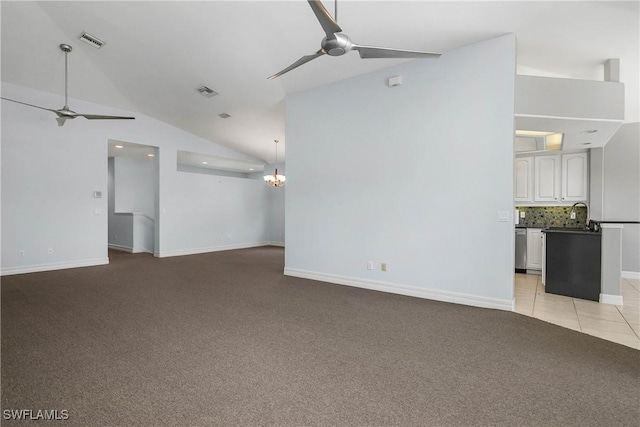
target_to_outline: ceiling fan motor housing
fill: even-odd
[[[334,33],[332,38],[325,37],[322,39],[321,46],[325,53],[331,56],[340,56],[351,50],[353,46],[353,44],[349,38],[349,37],[344,34],[340,33]]]

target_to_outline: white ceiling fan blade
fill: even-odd
[[[66,120],[76,118],[74,117],[81,116],[89,120],[102,119],[135,119],[134,117],[120,116],[95,115],[87,114],[79,114],[69,109],[68,104],[67,89],[68,91],[68,68],[67,64],[68,60],[68,53],[72,51],[72,47],[66,44],[60,44],[59,46],[65,55],[65,104],[63,108],[56,110],[42,107],[7,98],[0,97],[0,99],[52,112],[58,116],[56,119],[58,126],[63,126]]]
[[[292,64],[288,67],[277,73],[267,78],[270,80],[274,79],[300,66],[325,54],[322,50],[320,50],[314,54],[304,56],[297,61]]]
[[[326,9],[321,1],[313,0],[307,0],[310,5],[320,24],[325,32],[328,38],[332,37],[334,33],[341,32],[343,31]]]
[[[369,46],[354,45],[353,44],[352,50],[357,50],[359,53],[361,58],[365,59],[382,58],[437,58],[441,56],[441,54],[410,50],[389,48]]]
[[[81,114],[77,114],[77,116],[80,116],[90,120],[102,120],[115,119],[113,120],[120,119],[135,119],[135,117],[123,116],[113,116],[103,115]]]
[[[46,108],[22,102],[7,98],[1,97],[0,98],[1,99],[19,104],[20,104],[36,108],[44,110],[54,112],[55,114],[56,110]]]

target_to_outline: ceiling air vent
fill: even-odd
[[[101,40],[85,32],[83,32],[79,38],[82,41],[98,49],[102,47],[102,46],[106,43]]]
[[[201,86],[194,90],[203,96],[210,98],[215,96],[219,94],[218,93],[206,86]]]
[[[219,117],[223,119],[226,119],[231,117],[230,115],[226,113],[221,113],[223,114],[219,114]]]

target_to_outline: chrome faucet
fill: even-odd
[[[586,209],[587,210],[586,215],[586,220],[585,227],[588,228],[589,228],[589,222],[590,224],[589,215],[589,208],[587,204],[582,202],[578,202],[574,204],[573,204],[570,211],[570,219],[573,213],[575,213],[575,209],[577,205],[583,205]]]

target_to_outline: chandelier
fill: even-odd
[[[264,178],[266,184],[273,187],[280,187],[284,185],[287,178],[283,175],[279,175],[276,167],[273,175],[265,175]],[[274,141],[276,145],[276,159],[275,163],[277,164],[277,145],[279,141],[278,140],[274,140]]]

